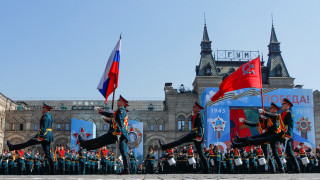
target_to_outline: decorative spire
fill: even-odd
[[[278,42],[273,24],[273,17],[272,19],[272,27],[271,32],[270,43],[268,46],[269,51],[268,56],[269,56],[267,65],[269,73],[268,74],[269,77],[290,77],[290,76],[281,55],[280,46],[280,42]]]
[[[203,40],[202,40],[200,45],[201,47],[201,57],[200,61],[199,66],[196,67],[196,75],[199,76],[215,76],[219,75],[217,73],[215,60],[212,54],[211,43],[212,43],[209,39],[207,28],[206,24],[204,24]]]

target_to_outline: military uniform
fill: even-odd
[[[136,174],[136,169],[137,171],[136,166],[136,157],[134,152],[133,149],[130,153],[129,151],[130,165],[131,168],[130,169],[131,173],[130,171],[131,174]]]
[[[110,130],[105,134],[97,138],[85,141],[80,137],[79,136],[80,144],[81,146],[88,150],[97,149],[101,147],[106,145],[113,144],[118,140],[118,136],[120,141],[119,145],[119,149],[123,159],[124,170],[123,174],[128,174],[129,172],[129,160],[127,151],[128,133],[127,134],[128,119],[126,111],[124,107],[122,106],[117,109],[115,113],[111,113],[100,111],[99,113],[108,117],[110,117],[114,116],[113,121],[112,119],[113,124],[113,128],[108,129]]]
[[[242,162],[242,159],[239,149],[236,148],[233,150],[234,160],[239,159],[241,159]],[[236,174],[240,174],[242,169],[242,164],[237,166],[235,163],[234,169],[234,173]]]
[[[108,149],[104,150],[102,150],[101,154],[100,152],[101,156],[101,160],[102,170],[102,174],[107,174],[108,170],[107,167],[108,169],[108,165],[109,157],[108,157],[110,154]]]
[[[59,150],[58,153],[58,160],[59,174],[63,175],[65,170],[65,150]]]
[[[220,171],[221,167],[222,155],[221,149],[220,151],[216,145],[214,148],[214,158],[213,156],[214,162],[214,172],[215,174],[219,174],[221,173]]]
[[[7,140],[7,144],[8,146],[10,151],[13,150],[23,149],[29,146],[32,146],[37,144],[41,144],[46,157],[49,161],[50,167],[50,174],[53,174],[53,160],[50,155],[50,143],[53,142],[52,129],[52,123],[53,123],[51,114],[48,112],[44,114],[43,114],[40,120],[40,132],[27,142],[21,144],[13,145],[8,141]],[[49,110],[53,109],[49,106],[45,104],[44,103],[44,108],[46,108]]]
[[[40,153],[38,156],[37,154],[33,156],[35,157],[33,158],[34,162],[32,163],[34,163],[33,170],[33,174],[35,175],[39,175],[40,174],[40,170],[41,162],[42,159]]]
[[[25,152],[22,150],[19,151],[19,156],[17,158],[17,163],[18,173],[19,175],[23,175],[25,170]]]
[[[70,175],[72,171],[71,163],[72,165],[71,158],[72,154],[70,152],[66,152],[68,153],[65,153],[65,174],[69,174]]]
[[[192,131],[182,138],[168,144],[163,144],[160,142],[159,142],[163,150],[164,149],[168,149],[179,146],[180,145],[189,142],[194,142],[194,144],[201,160],[204,169],[204,173],[208,173],[209,172],[209,168],[208,163],[203,151],[203,146],[202,141],[203,143],[204,130],[204,126],[203,117],[200,112],[197,112],[192,118]],[[202,108],[201,106],[196,103],[195,106],[199,107],[200,106]]]
[[[231,151],[229,152],[227,152],[225,156],[226,158],[226,173],[231,174],[235,173],[234,172],[234,165],[233,163],[234,159],[233,152]]]
[[[8,175],[8,164],[9,156],[11,156],[7,153],[4,153],[2,156],[2,161],[1,165],[2,169],[2,174],[4,175]]]
[[[33,155],[28,153],[27,152],[25,156],[26,160],[26,166],[25,164],[26,169],[26,173],[27,175],[31,175],[31,173],[33,166]]]
[[[155,157],[154,153],[148,153],[148,155],[146,157],[146,174],[153,174],[154,172],[153,173],[155,161]]]
[[[87,155],[87,151],[85,149],[81,149],[79,152],[79,174],[81,175],[85,175],[86,173],[85,168],[86,170]]]

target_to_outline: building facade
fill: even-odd
[[[200,102],[200,96],[206,87],[218,87],[224,79],[247,61],[217,60],[212,52],[212,41],[210,41],[206,25],[205,23],[201,45],[201,54],[199,65],[195,67],[196,75],[193,84],[193,90],[186,90],[182,84],[179,89],[174,89],[171,83],[165,83],[164,89],[165,97],[163,101],[129,101],[128,113],[129,119],[143,122],[144,126],[143,142],[144,144],[144,155],[146,155],[149,147],[152,146],[159,156],[162,152],[157,141],[161,140],[164,144],[173,141],[187,134],[191,129],[192,122],[190,117],[193,106],[195,102]],[[55,101],[44,101],[55,108],[51,111],[54,121],[53,129],[54,141],[53,145],[65,144],[70,146],[71,128],[71,118],[95,122],[97,129],[97,136],[104,134],[109,128],[107,124],[101,119],[99,114],[94,109],[95,105],[107,110],[110,109],[110,102],[105,103],[102,101],[87,101],[83,100],[75,101],[68,100],[62,101],[57,100]],[[36,134],[39,129],[38,124],[41,114],[42,101],[17,101],[15,102],[9,101],[16,106],[11,105],[9,109],[5,108],[5,124],[1,125],[0,133],[5,131],[4,136],[0,134],[2,143],[8,140],[15,144],[29,139]],[[261,64],[263,80],[263,87],[268,88],[302,88],[294,84],[294,78],[289,75],[289,72],[281,55],[280,47],[280,43],[277,39],[274,27],[272,24],[270,42],[268,46],[269,51],[266,65],[262,58]],[[316,134],[316,144],[320,144],[320,91],[314,91],[314,111]],[[115,146],[111,146],[112,150],[116,150]],[[36,149],[40,147],[32,147]]]

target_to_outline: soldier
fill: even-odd
[[[50,165],[50,174],[53,174],[53,160],[50,155],[50,143],[53,142],[52,131],[52,117],[50,113],[49,115],[49,111],[53,108],[47,105],[48,104],[43,103],[42,114],[43,114],[40,120],[40,131],[38,134],[28,141],[24,143],[15,145],[12,145],[8,139],[7,144],[8,146],[10,151],[15,150],[22,149],[26,147],[38,144],[41,144],[44,152],[45,153]]]
[[[79,164],[79,161],[77,161],[77,157],[75,153],[75,150],[72,150],[71,157],[71,163],[70,170],[72,175],[75,175],[77,173],[76,168],[76,160]]]
[[[208,161],[210,174],[211,172],[212,174],[215,173],[214,168],[215,167],[214,156],[215,155],[214,152],[214,145],[212,144],[211,145],[210,143],[209,148],[207,159],[210,161]]]
[[[109,154],[110,156],[109,150],[105,147],[107,146],[102,146],[104,147],[100,150],[101,152],[100,151],[101,157],[102,173],[103,174],[107,174],[107,167],[108,167],[107,165],[109,160],[108,159]]]
[[[177,160],[176,163],[177,169],[176,173],[178,174],[183,172],[183,165],[184,161],[183,163],[184,157],[182,151],[183,150],[180,150],[177,156]],[[148,157],[149,154],[148,153],[146,160],[146,174],[150,174],[152,173],[148,173],[149,169],[148,164],[149,164]]]
[[[80,157],[79,152],[76,152],[75,168],[75,169],[74,173],[75,171],[75,174],[80,174]]]
[[[122,155],[124,168],[122,173],[120,174],[130,174],[129,167],[129,160],[127,151],[128,133],[127,134],[128,119],[127,114],[125,109],[128,105],[128,101],[126,100],[120,95],[120,97],[117,103],[118,108],[116,112],[115,113],[111,113],[100,111],[99,113],[106,116],[110,118],[110,117],[115,116],[112,120],[113,124],[113,128],[108,129],[110,130],[105,134],[97,138],[85,141],[79,136],[80,146],[84,147],[84,148],[89,150],[93,149],[97,149],[101,147],[106,145],[113,144],[117,141],[119,141],[119,147],[121,155]],[[108,121],[110,120],[105,120]]]
[[[86,173],[85,169],[86,169],[87,156],[87,152],[84,148],[83,150],[80,146],[79,151],[79,174],[81,175],[85,175]]]
[[[65,154],[65,173],[70,175],[72,170],[70,169],[72,168],[71,165],[71,158],[72,156],[70,152],[70,149],[65,150],[67,151]]]
[[[240,152],[238,148],[236,148],[233,150],[234,160],[239,159],[241,159],[241,163],[242,162],[242,158]],[[241,172],[241,170],[242,164],[237,164],[239,165],[235,164],[234,173],[236,174],[240,174]]]
[[[226,173],[231,174],[235,173],[234,172],[234,167],[233,160],[234,162],[233,150],[229,149],[228,147],[227,149],[227,153],[225,154],[226,160],[226,171],[227,169]]]
[[[27,175],[31,175],[31,173],[33,165],[33,159],[32,150],[30,149],[28,149],[28,153],[25,154],[26,162],[26,173]]]
[[[192,144],[189,144],[188,146],[189,148],[187,152],[188,158],[188,166],[187,170],[188,168],[188,173],[193,173],[193,169],[194,163],[189,160],[193,158],[194,159],[195,159],[194,154],[193,148]]]
[[[33,162],[34,164],[33,169],[33,173],[34,175],[38,175],[40,174],[40,170],[41,160],[42,159],[39,151],[40,150],[36,150],[36,153],[33,158],[34,162]]]
[[[146,174],[153,174],[154,172],[153,173],[155,161],[155,157],[152,147],[149,147],[149,153],[147,154],[146,161]]]
[[[115,164],[116,166],[115,160],[115,156],[113,152],[111,152],[109,156],[109,161],[110,163],[109,168],[110,166],[109,170],[110,168],[110,174],[115,174]]]
[[[315,169],[314,168],[316,163],[314,154],[312,152],[312,148],[309,148],[306,150],[309,161],[310,162],[307,166],[307,172],[310,173],[314,173],[315,171]]]
[[[219,150],[217,145],[215,145],[213,146],[214,156],[214,172],[215,174],[219,174],[221,173],[220,170],[221,168],[222,154],[221,150]]]
[[[258,173],[265,173],[265,165],[267,164],[261,163],[263,158],[265,158],[263,151],[261,148],[261,145],[258,145],[257,148],[257,157],[259,162],[258,169]]]
[[[60,148],[57,153],[58,153],[58,160],[59,174],[63,175],[65,170],[65,155],[64,144],[63,146],[61,143]]]
[[[2,164],[1,162],[2,170],[2,174],[4,175],[8,175],[8,162],[10,154],[9,156],[8,151],[9,150],[5,149],[3,154],[2,155]]]
[[[58,152],[60,149],[60,148],[61,147],[57,146],[55,151],[53,155],[52,153],[51,155],[53,159],[54,165],[54,170],[55,174],[58,174],[59,167],[58,166],[58,155],[59,157]]]
[[[256,158],[256,151],[253,146],[250,146],[250,151],[248,152],[249,162],[249,173],[251,174],[255,174],[257,171],[256,172],[257,168],[257,164],[255,160]]]
[[[95,163],[94,170],[94,174],[98,174],[99,170],[100,160],[100,154],[98,151],[95,156]]]
[[[245,149],[243,147],[240,152],[241,153],[242,161],[243,165],[242,163],[242,168],[241,170],[242,174],[248,174],[249,166],[249,156]]]
[[[129,149],[129,150],[128,154],[130,159],[130,163],[131,167],[130,165],[131,169],[130,167],[131,172],[129,173],[134,174],[136,174],[136,157],[135,153],[132,148],[131,146]]]
[[[18,151],[17,164],[18,171],[18,175],[23,175],[25,170],[25,151],[24,153],[23,149],[22,149]]]
[[[167,149],[179,146],[181,144],[188,142],[194,142],[196,149],[199,154],[204,170],[203,173],[209,173],[209,168],[208,163],[203,151],[203,146],[202,141],[203,143],[204,128],[203,117],[200,113],[200,112],[203,108],[197,102],[193,107],[193,112],[194,116],[192,118],[192,130],[190,133],[178,140],[168,144],[163,144],[159,139],[159,143],[162,148],[163,149]]]
[[[303,164],[302,161],[303,158],[307,157],[307,155],[305,149],[304,144],[302,141],[299,145],[300,145],[300,148],[294,151],[297,151],[299,154],[299,158],[301,163],[300,170],[302,173],[306,173],[307,172],[307,168],[308,164]]]
[[[250,137],[250,139],[264,138],[269,136],[280,132],[280,128],[277,116],[273,116],[268,118],[263,115],[260,115],[259,121],[256,123],[250,122],[245,119],[244,120],[245,124],[252,127],[258,127],[259,132],[260,134],[253,136]],[[249,145],[248,140],[247,138],[241,138],[236,134],[235,140],[238,142],[242,142],[244,144],[240,145],[238,144],[233,141],[233,147],[240,147],[247,146]],[[268,163],[269,159],[269,147],[267,142],[261,145],[261,146],[265,156],[265,157]],[[271,114],[276,115],[277,111],[280,109],[276,104],[272,103],[271,104],[269,111]],[[274,165],[273,167],[271,163],[269,163],[269,171],[273,173],[275,172]],[[276,149],[276,145],[272,143],[273,147],[273,151],[277,150]],[[283,168],[279,170],[283,172]],[[280,166],[281,168],[281,163]]]
[[[85,168],[86,174],[92,174],[91,169],[93,156],[92,155],[93,151],[88,151],[87,160],[86,167]]]

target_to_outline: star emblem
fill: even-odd
[[[299,118],[298,122],[296,122],[297,126],[296,127],[297,130],[301,132],[307,132],[311,131],[311,127],[312,128],[310,124],[312,123],[310,121],[309,123],[309,118],[307,118],[301,117],[303,118]]]
[[[82,126],[79,133],[76,133],[72,134],[77,140],[76,145],[78,145],[80,143],[78,139],[78,136],[80,136],[85,140],[86,140],[93,134],[88,133],[87,134]]]
[[[225,121],[221,118],[218,116],[218,117],[214,119],[210,119],[210,120],[212,124],[213,129],[216,131],[224,131],[225,126],[226,122],[227,121]]]

